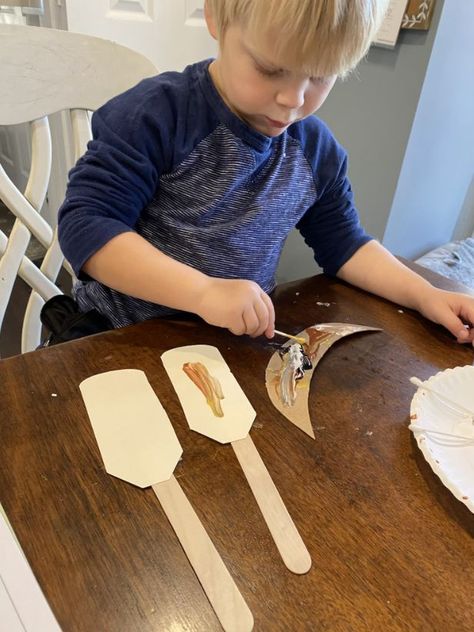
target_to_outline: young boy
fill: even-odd
[[[445,326],[461,342],[473,341],[473,334],[463,326],[474,322],[474,300],[467,296],[438,290],[404,266],[364,232],[359,223],[348,178],[346,154],[323,123],[313,115],[327,97],[337,78],[352,69],[366,52],[376,32],[386,1],[372,0],[206,0],[205,13],[209,32],[219,43],[218,58],[191,65],[181,73],[165,73],[145,81],[101,107],[93,116],[93,142],[71,173],[66,199],[59,213],[59,236],[62,249],[79,278],[74,292],[82,312],[95,307],[116,327],[181,310],[199,315],[207,322],[239,334],[274,336],[275,313],[269,293],[274,289],[274,272],[286,237],[296,225],[325,272],[412,309]]]

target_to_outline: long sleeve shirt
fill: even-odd
[[[324,123],[314,115],[292,125],[279,136],[272,138],[255,131],[228,108],[213,84],[208,68],[211,59],[187,67],[182,73],[168,72],[146,80],[110,101],[94,113],[92,121],[93,137],[86,152],[71,172],[66,197],[59,214],[59,239],[63,251],[79,278],[74,292],[82,310],[97,308],[117,327],[171,313],[169,308],[122,294],[80,273],[84,263],[112,238],[126,231],[135,231],[168,256],[214,277],[255,280],[267,293],[273,289],[275,272],[283,245],[290,231],[296,226],[314,252],[316,261],[329,274],[334,274],[369,238],[360,225],[347,172],[347,155]]]

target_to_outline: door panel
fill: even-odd
[[[217,49],[216,42],[208,34],[203,15],[204,0],[67,0],[66,4],[69,30],[88,34],[113,40],[140,52],[150,59],[160,71],[171,70],[181,70],[188,64],[209,57],[215,56]]]

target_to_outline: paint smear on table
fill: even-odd
[[[224,415],[221,405],[221,401],[224,397],[219,380],[211,376],[205,365],[200,362],[193,363],[187,363],[183,364],[183,370],[186,374],[199,389],[203,393],[207,403],[216,417],[223,417]]]

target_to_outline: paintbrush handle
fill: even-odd
[[[232,442],[232,446],[277,547],[285,564],[290,571],[299,574],[307,573],[311,566],[311,558],[307,549],[289,514],[275,485],[250,436],[249,434],[244,439]]]
[[[153,490],[158,498],[215,612],[222,626],[226,632],[250,632],[253,627],[253,616],[200,520],[174,476],[168,480],[152,485]]]
[[[288,334],[278,330],[274,329],[274,333],[281,336],[294,340],[300,343],[301,344],[305,344],[306,340],[302,337],[297,336]]]

